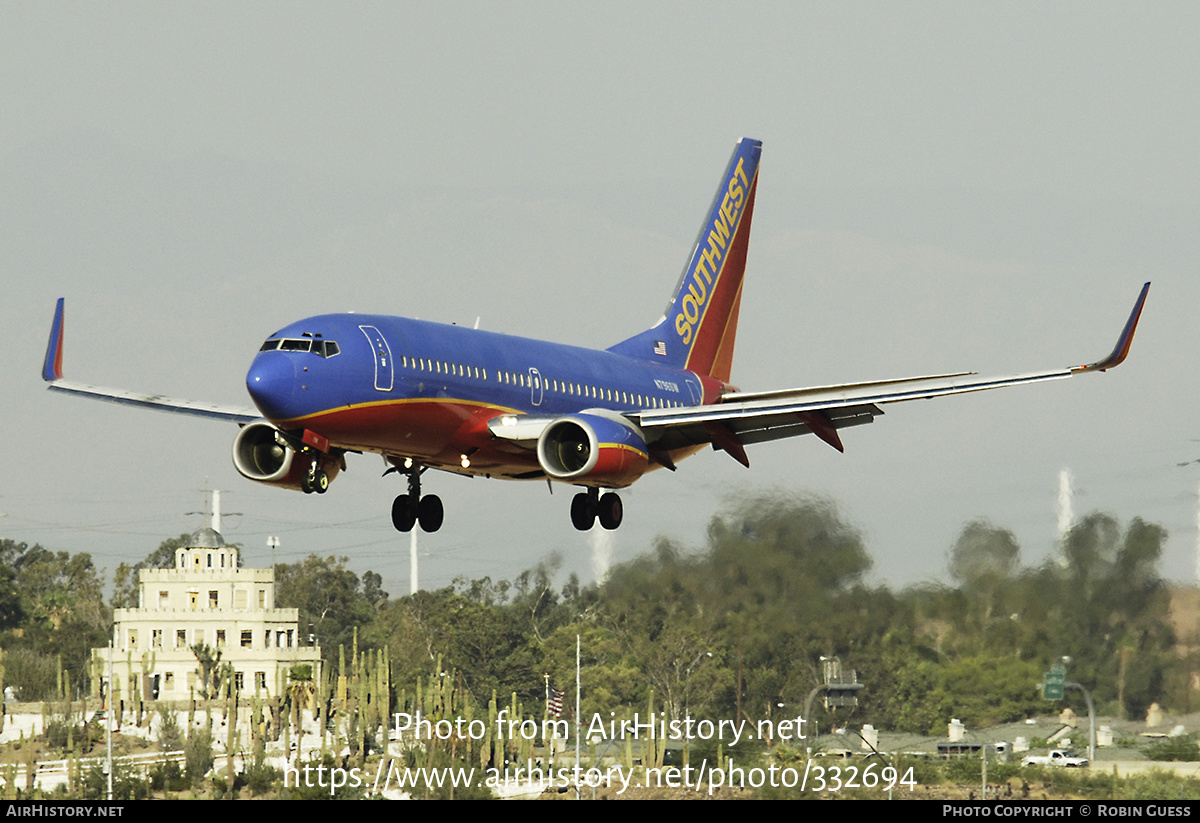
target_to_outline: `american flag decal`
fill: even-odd
[[[666,345],[665,341],[655,341],[654,348],[654,354],[658,356],[666,356]]]

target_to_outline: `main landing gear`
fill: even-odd
[[[399,532],[411,532],[415,525],[419,524],[422,531],[429,533],[438,531],[443,524],[444,512],[442,501],[435,495],[420,496],[420,476],[426,469],[415,465],[402,470],[408,475],[408,493],[396,496],[392,508],[392,523]]]
[[[582,531],[590,530],[598,517],[601,527],[607,530],[613,530],[620,526],[623,518],[623,504],[618,494],[610,492],[600,496],[597,488],[588,488],[586,492],[579,493],[574,496],[571,506],[571,521],[576,529]]]
[[[309,469],[305,475],[301,480],[301,488],[304,493],[309,494],[314,493],[323,494],[327,491],[329,484],[329,478],[327,473],[323,470],[319,468],[318,461],[314,459],[311,464]]]

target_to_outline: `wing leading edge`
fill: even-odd
[[[64,317],[64,299],[60,298],[57,303],[42,373],[43,379],[50,383],[48,389],[111,402],[211,419],[234,422],[242,424],[261,419],[261,414],[247,407],[231,406],[131,392],[124,390],[79,383],[63,379],[62,369]]]
[[[659,447],[666,450],[712,443],[748,467],[743,445],[812,433],[840,451],[844,450],[836,430],[870,422],[883,412],[879,405],[1055,380],[1095,371],[1105,371],[1121,364],[1127,357],[1150,285],[1145,283],[1113,351],[1103,359],[1087,365],[994,378],[981,378],[972,372],[755,393],[729,393],[719,403],[706,406],[649,410],[628,414]]]

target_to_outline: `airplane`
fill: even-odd
[[[688,260],[662,316],[652,327],[602,351],[395,316],[347,313],[315,316],[293,323],[269,336],[253,359],[245,383],[256,408],[223,406],[93,386],[62,379],[64,300],[58,300],[42,373],[50,389],[120,403],[238,423],[232,461],[243,477],[270,485],[322,494],[345,467],[347,453],[380,453],[392,472],[407,476],[407,492],[396,497],[390,514],[396,530],[437,532],[445,517],[440,497],[421,494],[421,476],[429,469],[494,478],[556,482],[583,488],[571,499],[570,520],[578,530],[618,528],[624,516],[618,492],[655,468],[675,470],[679,461],[710,446],[749,468],[746,446],[809,433],[842,452],[839,430],[872,422],[886,404],[1046,381],[1114,368],[1126,359],[1150,284],[1145,284],[1110,356],[1087,365],[995,378],[964,372],[771,391],[741,392],[730,381],[762,143],[745,137],[736,144]]]

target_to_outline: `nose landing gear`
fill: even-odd
[[[444,521],[444,510],[442,502],[437,495],[420,496],[420,476],[427,469],[415,465],[402,469],[408,476],[408,493],[396,496],[392,508],[392,522],[397,531],[406,533],[411,531],[418,523],[423,532],[432,533],[439,530]]]

